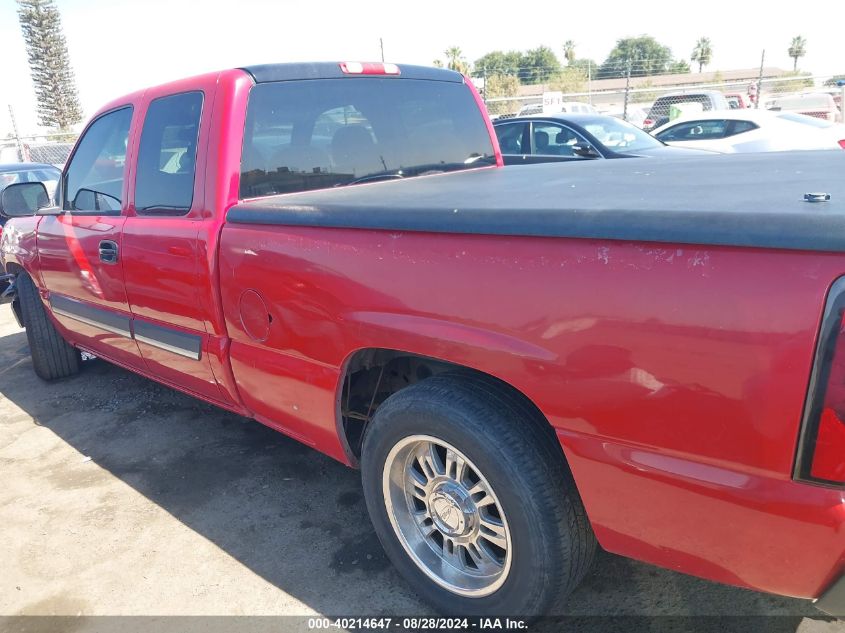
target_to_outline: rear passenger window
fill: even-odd
[[[573,149],[574,145],[587,142],[586,140],[568,127],[544,123],[532,123],[533,139],[532,154],[541,155],[569,156],[578,158]]]
[[[758,128],[758,125],[750,121],[738,120],[734,120],[731,127],[730,136],[736,135],[745,132],[753,130]]]
[[[121,210],[127,145],[132,113],[132,107],[126,107],[108,113],[95,120],[86,130],[75,151],[68,166],[64,185],[63,208],[72,212],[92,212],[107,215],[119,215]]]
[[[470,90],[461,82],[429,81],[360,77],[354,78],[259,83],[251,89],[246,120],[241,165],[240,196],[246,198],[405,178],[496,164],[493,145],[484,119]]]
[[[190,92],[156,99],[148,107],[142,133],[138,157],[135,198],[136,212],[140,215],[185,215],[192,206],[196,165],[197,142],[203,99],[202,92]]]

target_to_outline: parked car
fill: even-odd
[[[725,153],[756,152],[845,148],[845,126],[791,112],[782,112],[746,109],[747,110],[713,111],[680,118],[663,125],[652,132],[654,137],[670,146],[706,149]]]
[[[0,164],[0,197],[6,187],[15,183],[40,182],[44,184],[47,192],[52,196],[61,174],[60,170],[51,165],[36,163],[12,163],[10,164]],[[13,298],[11,293],[10,284],[13,278],[7,274],[0,257],[0,304],[12,302]],[[0,202],[0,240],[2,240],[3,230],[8,217],[4,212]]]
[[[839,110],[832,94],[825,92],[816,92],[775,98],[766,104],[768,109],[780,111],[789,111],[832,122],[839,120]]]
[[[661,126],[670,120],[670,107],[686,104],[699,104],[702,111],[731,109],[729,103],[721,92],[713,90],[700,90],[691,92],[676,92],[663,95],[656,99],[643,123],[643,130],[650,131]]]
[[[15,207],[0,252],[15,281],[14,311],[26,328],[33,369],[44,380],[77,374],[82,350],[276,429],[361,471],[365,503],[384,550],[413,589],[442,612],[463,615],[531,615],[555,610],[588,571],[597,543],[608,551],[743,587],[814,599],[828,612],[845,614],[845,459],[845,336],[841,325],[845,295],[845,152],[704,157],[695,159],[594,161],[504,169],[480,96],[461,74],[443,69],[359,63],[261,65],[212,73],[136,92],[105,105],[88,124],[64,169],[57,207],[39,208],[47,193],[40,183],[12,183],[0,198],[32,201]],[[630,150],[642,133],[611,117],[613,142]],[[827,202],[804,203],[805,192],[830,192]],[[178,142],[179,161],[161,160]]]
[[[7,186],[15,183],[32,182],[40,182],[44,183],[49,196],[53,196],[57,184],[61,175],[61,171],[51,164],[35,163],[9,163],[0,165],[0,195]],[[0,212],[0,234],[2,234],[2,229],[7,219]]]
[[[536,114],[569,113],[581,113],[586,114],[597,113],[597,110],[591,105],[587,103],[577,102],[565,102],[552,106],[546,106],[544,110],[543,104],[531,104],[524,106],[518,111],[517,116],[526,116]]]
[[[527,116],[495,121],[494,126],[505,165],[513,165],[537,163],[653,156],[677,156],[693,154],[700,155],[704,152],[669,147],[631,124],[611,116],[595,114],[555,114]]]

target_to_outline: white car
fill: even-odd
[[[656,138],[670,145],[729,153],[762,152],[845,148],[845,125],[837,124],[792,112],[746,109],[738,110],[711,111],[692,114],[675,119],[657,128],[651,132]]]

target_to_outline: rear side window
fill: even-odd
[[[680,141],[707,140],[720,139],[725,137],[727,133],[728,121],[724,120],[700,120],[679,124],[671,127],[656,135],[658,139],[665,142],[670,141]]]
[[[495,164],[494,150],[484,119],[469,89],[461,83],[369,77],[264,83],[252,87],[247,113],[241,169],[240,196],[246,198],[417,176]]]
[[[532,123],[532,154],[539,155],[549,155],[578,157],[573,150],[573,146],[579,143],[586,143],[585,139],[571,129],[567,127],[549,123]]]
[[[759,127],[757,124],[751,121],[741,120],[733,120],[731,124],[730,130],[728,136],[733,136],[756,129]]]
[[[203,99],[202,92],[190,92],[154,99],[148,108],[141,136],[138,159],[135,196],[136,212],[141,215],[182,215],[188,212],[192,206],[196,165],[197,142]]]
[[[127,146],[132,113],[132,107],[127,107],[104,114],[93,122],[85,132],[76,149],[67,168],[63,208],[75,212],[92,212],[118,215],[121,209]]]

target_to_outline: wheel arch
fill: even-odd
[[[536,414],[526,422],[538,425],[554,445],[564,463],[569,468],[551,423],[535,402],[517,387],[489,373],[470,366],[438,358],[396,349],[371,347],[359,349],[350,354],[343,364],[337,391],[336,406],[337,432],[350,463],[354,466],[358,466],[364,434],[379,405],[392,395],[411,385],[432,376],[447,372],[464,372],[481,377],[520,400]]]

